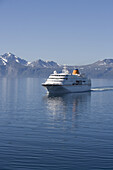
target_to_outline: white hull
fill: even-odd
[[[51,94],[55,94],[58,93],[56,94],[67,93],[73,93],[86,92],[91,90],[91,80],[86,77],[86,76],[79,73],[78,69],[74,70],[72,74],[70,74],[68,70],[66,68],[61,72],[63,73],[57,73],[55,70],[54,73],[50,75],[48,79],[47,79],[45,83],[41,84],[46,88],[50,95]]]
[[[87,92],[91,90],[91,86],[89,85],[45,85],[46,88],[49,94],[54,94],[58,93],[56,94],[63,93],[76,93],[83,92]]]

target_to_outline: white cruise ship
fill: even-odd
[[[91,80],[86,77],[86,76],[79,73],[78,69],[73,70],[73,73],[69,73],[69,72],[65,66],[64,69],[63,68],[62,73],[57,73],[55,70],[54,73],[50,75],[48,79],[47,79],[45,83],[42,84],[42,86],[46,87],[47,90],[49,94],[55,94],[74,92],[83,92],[90,91],[91,89]]]

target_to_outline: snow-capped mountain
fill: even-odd
[[[44,61],[40,59],[32,62],[29,62],[23,59],[22,59],[11,53],[6,53],[0,56],[0,65],[4,65],[4,66],[8,64],[9,62],[11,64],[12,62],[14,66],[14,63],[16,63],[26,66],[36,67],[41,68],[55,68],[59,66],[56,62],[52,61]]]
[[[93,65],[102,66],[106,66],[113,65],[113,59],[103,59],[105,60],[100,60],[94,63],[93,64]]]
[[[36,61],[30,63],[29,65],[33,67],[44,68],[52,68],[59,67],[59,66],[56,62],[52,61],[44,61],[40,59]]]
[[[89,77],[94,78],[113,78],[113,59],[103,59],[105,60],[100,60],[92,64],[81,66],[79,66],[80,70],[82,73],[86,73]]]
[[[3,76],[8,76],[15,77],[19,76],[20,77],[46,77],[50,75],[54,70],[61,71],[63,66],[56,63],[57,62],[51,61],[44,61],[40,59],[32,62],[29,62],[23,59],[22,59],[11,53],[6,53],[2,55],[0,55],[0,77]],[[84,73],[91,78],[113,78],[113,59],[103,59],[105,60],[100,60],[92,64],[85,65],[79,66],[67,66],[70,72],[72,72],[73,69],[78,68],[82,74],[83,73]]]
[[[7,65],[9,63],[13,62],[18,63],[22,65],[27,65],[28,63],[26,60],[22,59],[11,53],[6,53],[0,56],[0,65]]]
[[[59,68],[59,65],[53,61],[44,61],[39,59],[39,60],[32,62],[32,63],[20,58],[15,55],[11,53],[6,53],[2,55],[0,55],[0,76],[16,77],[20,76],[18,77],[39,77],[43,76],[44,78],[45,74],[47,76],[52,72],[53,72],[54,69]]]

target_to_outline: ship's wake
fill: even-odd
[[[92,92],[96,92],[107,91],[113,91],[113,86],[109,86],[111,87],[95,87],[91,89]]]

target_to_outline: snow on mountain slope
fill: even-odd
[[[40,59],[32,62],[29,62],[23,59],[22,59],[11,53],[6,53],[0,56],[0,65],[7,65],[8,63],[12,64],[10,63],[16,63],[26,66],[36,67],[43,68],[54,68],[55,66],[55,68],[59,66],[56,62],[52,61],[44,61]]]
[[[14,62],[19,63],[23,65],[27,65],[28,62],[26,60],[22,59],[11,53],[6,53],[0,56],[1,61],[0,65],[2,63],[5,65],[8,63]]]
[[[105,60],[100,60],[92,64],[93,65],[104,66],[113,65],[113,59],[103,59]]]
[[[11,53],[6,53],[2,55],[0,55],[0,75],[4,75],[9,76],[9,75],[14,76],[24,76],[29,77],[35,76],[39,77],[43,76],[44,78],[45,74],[47,76],[52,72],[55,70],[61,71],[61,70],[63,66],[60,65],[53,61],[44,61],[40,59],[33,62],[29,62],[23,59],[22,59]],[[87,74],[89,77],[98,78],[113,78],[113,59],[103,59],[105,60],[100,60],[94,63],[86,65],[79,66],[75,66],[76,63],[73,64],[73,66],[67,66],[71,73],[72,71],[72,70],[76,68],[80,69],[80,72],[83,73]]]
[[[47,68],[55,68],[59,66],[56,62],[52,61],[44,61],[40,59],[36,61],[30,63],[30,66],[35,67],[37,67],[44,68],[42,67]]]
[[[6,65],[7,64],[7,60],[5,59],[1,56],[0,57],[0,65]]]

